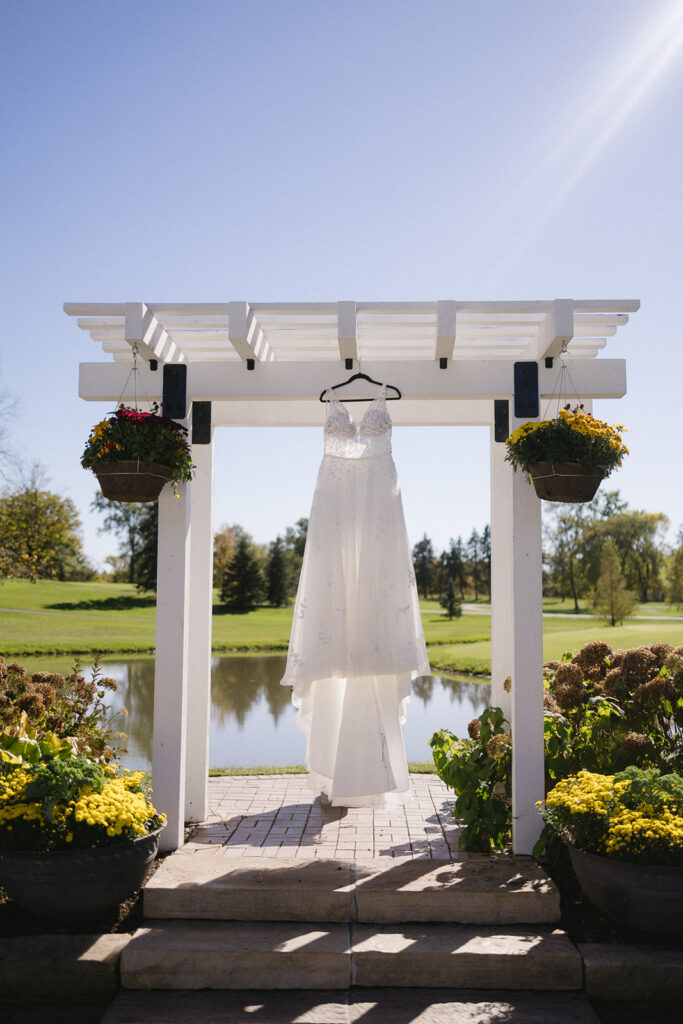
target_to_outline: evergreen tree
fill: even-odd
[[[474,529],[470,537],[467,545],[470,562],[470,573],[472,584],[474,591],[474,599],[478,602],[481,583],[481,566],[480,562],[481,550],[481,538],[476,529]]]
[[[280,607],[286,604],[289,596],[289,577],[286,554],[282,538],[278,536],[270,545],[266,570],[267,594],[268,603],[275,607]]]
[[[141,521],[141,531],[142,543],[137,558],[136,581],[137,588],[142,591],[156,591],[157,587],[158,526],[158,502],[145,503]]]
[[[632,611],[635,604],[635,595],[626,589],[625,579],[621,569],[619,553],[616,545],[613,540],[607,539],[604,543],[600,561],[601,571],[596,588],[593,601],[595,609],[608,620],[612,626],[622,622]]]
[[[425,533],[422,539],[413,547],[412,554],[417,585],[418,589],[422,594],[423,598],[427,599],[432,588],[436,563],[432,542]]]
[[[482,575],[482,584],[490,596],[491,590],[491,533],[489,523],[483,529],[480,540],[480,544]]]
[[[260,564],[251,539],[245,532],[241,534],[234,553],[229,561],[224,574],[221,593],[221,599],[228,611],[242,613],[253,610],[259,603],[263,595],[263,578]]]
[[[448,576],[446,583],[444,594],[440,600],[441,606],[445,608],[449,619],[462,616],[462,602],[456,593],[455,582],[453,576]]]

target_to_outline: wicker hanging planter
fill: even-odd
[[[604,474],[588,471],[578,463],[558,463],[540,462],[529,467],[528,471],[538,497],[545,500],[568,503],[588,502],[594,497],[600,484],[604,478]]]
[[[156,501],[164,485],[172,479],[173,473],[169,467],[155,463],[142,462],[138,460],[124,460],[120,461],[100,464],[94,471],[98,479],[102,493],[107,499],[124,502],[147,502]]]

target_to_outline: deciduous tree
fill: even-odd
[[[25,578],[35,582],[40,578],[75,579],[91,578],[93,572],[82,551],[81,524],[73,501],[46,490],[44,471],[35,464],[27,481],[15,489],[6,491],[0,499],[0,572],[6,576]]]
[[[636,602],[635,595],[626,589],[626,582],[621,568],[619,552],[616,545],[612,539],[608,538],[603,545],[600,562],[601,570],[594,594],[593,603],[594,607],[599,614],[603,615],[613,627],[622,622],[631,613]]]

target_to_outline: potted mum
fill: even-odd
[[[0,884],[20,907],[38,916],[68,920],[93,918],[116,907],[139,887],[158,850],[159,834],[165,818],[156,812],[142,786],[143,772],[123,773],[85,757],[47,757],[32,765],[5,753],[0,768]]]
[[[82,466],[93,471],[98,478],[102,492],[109,499],[127,502],[152,501],[157,499],[164,485],[171,480],[175,483],[191,480],[193,466],[186,428],[175,420],[160,415],[158,403],[153,403],[151,412],[141,412],[123,405],[93,428],[90,434],[81,459]]]
[[[683,778],[677,774],[662,775],[658,769],[646,769],[631,766],[614,775],[605,775],[582,771],[561,781],[550,791],[541,807],[546,824],[546,834],[556,835],[567,844],[573,868],[586,897],[609,918],[624,926],[659,932],[680,932],[683,927]]]
[[[96,661],[90,681],[80,674],[78,662],[69,676],[45,672],[28,673],[19,663],[8,664],[0,656],[0,885],[21,907],[37,915],[62,920],[85,920],[114,908],[138,888],[156,854],[164,816],[157,813],[145,791],[143,772],[125,772],[116,767],[115,741],[123,736],[112,732],[110,713],[103,700],[106,690],[116,689],[115,680],[102,677]]]
[[[539,497],[548,500],[575,503],[592,500],[601,481],[620,465],[628,451],[620,434],[625,429],[621,424],[610,425],[583,411],[583,405],[572,408],[568,405],[559,411],[558,417],[552,420],[530,421],[521,424],[506,441],[507,452],[505,457],[515,470],[519,468],[528,475]]]

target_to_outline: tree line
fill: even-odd
[[[664,514],[631,509],[616,491],[602,493],[587,504],[551,506],[544,519],[543,594],[566,600],[578,612],[580,599],[590,598],[598,611],[614,621],[627,615],[635,602],[665,601],[683,606],[683,529],[671,547],[665,540],[668,521]],[[0,576],[36,579],[85,580],[99,577],[83,552],[80,521],[74,502],[47,489],[44,472],[36,465],[21,484],[6,488],[0,496]],[[241,525],[223,525],[214,536],[214,586],[227,610],[246,611],[263,604],[279,608],[295,599],[309,522],[303,517],[268,544],[257,544]],[[474,529],[467,540],[453,538],[440,554],[426,532],[411,550],[419,596],[439,600],[449,616],[459,615],[463,601],[489,600],[491,585],[491,538],[488,524],[480,531]],[[98,578],[135,583],[141,591],[155,591],[158,525],[157,503],[133,504],[111,502],[98,494],[91,507],[103,516],[100,531],[116,534],[120,550],[106,559],[108,570]]]

